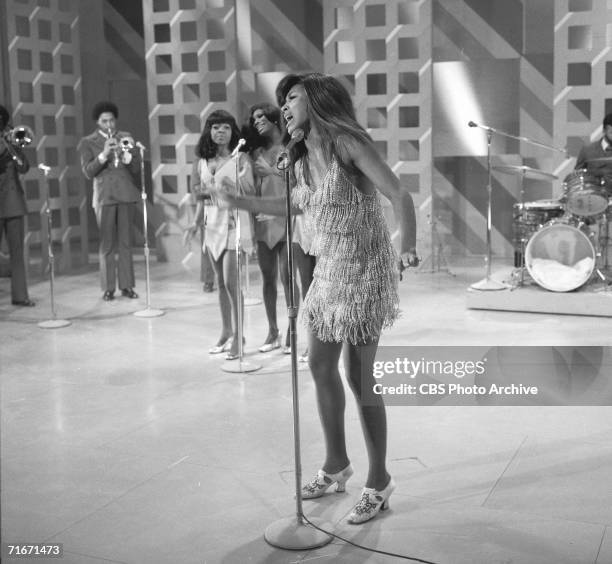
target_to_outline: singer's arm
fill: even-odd
[[[398,178],[383,160],[372,144],[355,140],[355,139],[343,136],[339,141],[346,161],[351,163],[365,178],[365,183],[357,175],[357,188],[366,193],[371,193],[375,187],[391,201],[397,225],[400,231],[400,253],[404,266],[417,266],[419,261],[416,251],[416,215],[413,201],[411,195],[407,189],[401,185]]]
[[[218,196],[229,204],[230,207],[234,207],[246,210],[256,214],[260,213],[278,216],[287,216],[286,205],[286,197],[263,198],[249,195],[235,196],[224,190],[218,192]],[[300,214],[303,212],[298,208],[292,206],[292,214]]]
[[[263,214],[279,216],[287,216],[286,201],[286,196],[282,196],[266,198],[251,194],[244,194],[236,195],[235,188],[225,177],[222,182],[222,186],[216,190],[216,196],[228,203],[229,206],[249,211],[255,214]],[[301,214],[303,211],[293,205],[291,211],[292,215]],[[293,184],[290,179],[290,184]]]

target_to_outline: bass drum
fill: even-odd
[[[514,257],[514,267],[520,267],[524,266],[524,259],[523,255],[526,243],[532,236],[536,232],[543,226],[564,214],[564,208],[562,203],[557,200],[539,200],[523,203],[515,203],[513,206],[513,235]]]
[[[556,220],[539,229],[530,239],[525,250],[525,266],[535,282],[545,289],[556,292],[567,292],[577,289],[589,280],[595,268],[596,251],[588,235],[580,229],[564,221]]]

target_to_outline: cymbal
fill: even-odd
[[[520,174],[526,178],[537,179],[548,179],[553,180],[558,178],[556,175],[524,165],[499,165],[497,166],[493,166],[493,169],[504,173],[513,174]]]
[[[589,159],[584,162],[591,163],[608,163],[612,164],[612,156],[608,157],[601,157]]]

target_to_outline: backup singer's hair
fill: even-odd
[[[266,118],[281,131],[283,131],[281,124],[281,114],[279,108],[267,102],[261,102],[250,107],[249,114],[249,126],[250,130],[249,137],[250,141],[249,146],[249,150],[253,150],[259,147],[268,147],[272,142],[272,140],[262,136],[256,130],[254,123],[254,114],[257,110],[261,110]]]
[[[119,113],[117,105],[112,102],[108,101],[102,101],[97,103],[94,107],[92,111],[92,116],[93,120],[97,122],[99,118],[102,113],[112,113],[115,119],[118,119]]]
[[[353,164],[346,162],[338,142],[341,136],[347,136],[364,143],[371,143],[372,139],[362,126],[357,122],[354,107],[349,93],[339,80],[331,76],[318,73],[313,73],[302,75],[289,75],[282,79],[277,87],[276,94],[279,104],[284,105],[288,93],[294,86],[301,84],[304,88],[307,98],[307,110],[309,122],[315,125],[322,140],[322,145],[326,159],[330,162],[335,158],[343,169],[350,173],[355,171]],[[308,157],[305,145],[303,141],[294,146],[291,152],[292,162]],[[303,169],[306,182],[310,181],[307,165]],[[309,129],[308,124],[304,129],[305,137],[308,137]],[[290,136],[286,133],[284,139],[285,143],[289,142]]]
[[[605,130],[606,126],[612,126],[612,113],[609,113],[604,117],[603,122],[603,127]]]
[[[2,105],[0,105],[0,130],[4,129],[9,123],[10,121],[10,115],[7,109]]]
[[[196,147],[196,156],[202,158],[206,159],[215,157],[218,149],[216,144],[212,141],[211,130],[213,125],[222,123],[230,125],[232,133],[228,149],[233,150],[236,146],[240,137],[240,132],[235,119],[231,114],[223,110],[216,110],[211,113],[206,120],[204,128]]]

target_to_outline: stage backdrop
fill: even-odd
[[[440,240],[433,250],[454,257],[482,256],[486,249],[487,135],[480,129],[466,126],[471,121],[567,150],[566,154],[493,135],[490,145],[492,172],[494,257],[512,255],[512,205],[522,198],[527,201],[558,196],[580,146],[601,134],[602,115],[612,110],[611,5],[599,0],[274,0],[9,0],[0,3],[0,70],[3,77],[2,102],[10,107],[14,123],[33,126],[37,137],[30,150],[34,165],[41,161],[52,166],[49,185],[53,223],[52,235],[63,271],[73,270],[88,260],[88,230],[94,252],[97,232],[89,217],[88,186],[80,174],[76,150],[78,139],[93,127],[89,115],[92,105],[102,97],[115,97],[124,109],[120,120],[146,145],[151,172],[152,238],[159,260],[182,260],[185,254],[179,239],[192,211],[189,180],[194,147],[207,113],[222,107],[243,120],[251,103],[272,98],[275,84],[287,72],[322,71],[338,75],[353,94],[360,121],[368,128],[381,153],[412,194],[418,208],[420,253],[431,255],[431,240]],[[36,167],[25,178],[29,210],[27,244],[32,274],[46,269],[44,202],[47,186]],[[557,175],[557,180],[526,179],[522,186],[517,176],[496,170],[496,165],[523,164]]]

